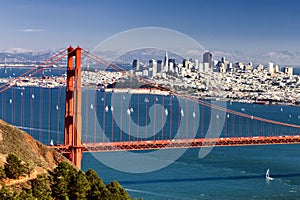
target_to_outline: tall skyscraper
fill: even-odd
[[[164,66],[166,71],[168,71],[168,66],[169,68],[168,61],[168,53],[166,52],[164,60]]]
[[[139,60],[135,59],[134,58],[132,65],[132,67],[133,69],[138,71],[139,69]]]
[[[157,73],[160,73],[161,72],[163,68],[163,64],[162,60],[157,60]]]
[[[203,55],[203,63],[209,63],[209,68],[211,68],[212,62],[212,54],[209,52],[205,52]]]
[[[157,63],[154,59],[150,59],[152,60],[149,60],[149,68],[153,69],[152,70],[152,76],[155,76],[157,72]],[[149,70],[150,72],[150,69]]]

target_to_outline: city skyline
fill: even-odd
[[[64,47],[70,44],[79,45],[88,48],[92,48],[110,36],[129,29],[143,27],[162,27],[172,29],[183,33],[194,39],[208,49],[218,49],[239,50],[246,53],[255,53],[273,51],[300,51],[298,46],[300,29],[297,21],[300,17],[299,7],[300,3],[294,0],[290,0],[283,2],[279,0],[245,1],[241,2],[235,0],[191,1],[185,2],[180,0],[170,1],[138,1],[134,0],[128,1],[115,0],[111,1],[80,1],[76,0],[71,3],[66,1],[55,1],[47,2],[31,0],[25,2],[17,0],[1,2],[0,15],[2,19],[2,28],[0,35],[1,49],[20,48],[39,50]]]

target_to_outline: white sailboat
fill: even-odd
[[[130,109],[128,107],[127,111],[127,115],[130,115],[131,113]]]
[[[32,99],[36,98],[35,97],[34,94],[31,95]]]
[[[180,112],[182,117],[184,116],[184,112],[182,108]]]
[[[165,111],[166,116],[168,116],[168,110],[166,108]]]
[[[113,112],[113,108],[114,109],[112,105],[111,107],[111,111]]]
[[[56,106],[56,110],[59,110],[59,106],[57,104]]]
[[[146,96],[144,100],[145,103],[149,103],[149,100]]]
[[[268,168],[265,175],[266,180],[269,181],[274,179],[271,177],[270,176],[270,170]]]
[[[130,109],[131,114],[132,113],[134,112],[134,111],[132,107]]]
[[[12,99],[9,99],[9,103],[12,104]]]
[[[105,112],[108,112],[109,109],[107,105],[105,108]]]
[[[91,111],[92,110],[93,110],[94,107],[93,104],[90,104]]]
[[[193,118],[196,118],[196,114],[193,110]]]
[[[54,143],[52,138],[50,141],[50,146],[54,146]]]

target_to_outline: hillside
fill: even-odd
[[[53,171],[58,164],[63,161],[67,161],[65,158],[54,150],[41,143],[37,141],[28,134],[11,125],[7,123],[0,119],[0,165],[4,166],[5,161],[8,154],[14,154],[21,160],[26,163],[31,170],[31,174],[17,180],[9,180],[5,181],[6,186],[7,185],[15,184],[21,182],[25,182],[28,180],[35,178],[38,174],[48,173],[49,170]]]

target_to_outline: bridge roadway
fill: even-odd
[[[78,148],[82,148],[84,152],[100,152],[121,151],[144,150],[168,149],[175,148],[197,148],[201,147],[224,146],[239,146],[256,145],[279,144],[300,144],[300,135],[295,135],[291,136],[274,136],[266,137],[268,136],[246,137],[241,137],[219,138],[210,138],[206,139],[202,138],[196,139],[189,139],[157,140],[135,141],[110,142],[92,143],[87,143],[77,147]],[[50,146],[65,154],[69,152],[69,147],[62,145],[58,145],[54,146]]]

